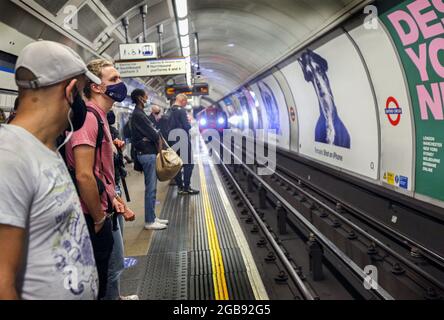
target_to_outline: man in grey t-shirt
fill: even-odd
[[[69,125],[72,131],[80,128],[85,120],[86,108],[80,95],[87,79],[100,84],[100,79],[90,74],[81,58],[72,49],[54,42],[40,41],[28,45],[19,56],[16,67],[16,82],[19,88],[20,107],[18,113],[10,125],[0,125],[0,299],[49,299],[53,300],[86,299],[97,299],[98,283],[96,266],[89,233],[74,186],[65,164],[56,147],[56,139]],[[97,235],[101,232],[98,226]]]

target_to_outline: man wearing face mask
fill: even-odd
[[[120,227],[118,223],[117,214],[125,213],[125,206],[117,196],[115,189],[115,176],[113,160],[113,141],[107,121],[107,113],[112,109],[114,102],[121,102],[127,97],[127,90],[125,84],[121,81],[120,75],[111,62],[101,59],[88,63],[88,70],[103,82],[99,85],[90,81],[85,87],[84,91],[87,102],[88,111],[85,122],[82,128],[74,133],[66,148],[66,157],[68,165],[75,173],[75,179],[81,199],[82,208],[90,231],[99,277],[99,299],[118,299],[119,297],[111,297],[107,294],[118,295],[119,269],[123,269],[123,258],[116,260],[119,255],[114,251],[123,252],[123,241],[119,240],[115,243],[113,239],[113,231],[118,231]]]
[[[161,109],[159,106],[155,105],[154,104],[151,108],[151,113],[149,117],[150,121],[152,122],[156,129],[160,130],[161,111]]]
[[[39,41],[28,45],[23,50],[17,60],[15,77],[19,92],[19,106],[16,116],[9,125],[0,125],[0,299],[64,300],[79,299],[96,299],[98,292],[98,277],[89,234],[76,191],[65,164],[56,147],[56,138],[69,127],[71,131],[82,127],[86,114],[86,108],[80,95],[87,80],[100,84],[100,79],[90,73],[81,58],[71,49],[58,43],[47,41]]]

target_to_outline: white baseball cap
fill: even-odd
[[[81,75],[84,75],[96,84],[101,84],[101,80],[87,69],[86,65],[79,55],[72,49],[60,43],[49,41],[37,41],[26,46],[19,55],[15,68],[15,72],[20,68],[25,68],[34,74],[36,78],[32,80],[16,80],[16,83],[19,88],[34,89],[50,86]]]

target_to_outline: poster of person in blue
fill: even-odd
[[[257,84],[265,107],[265,111],[268,118],[268,129],[275,130],[277,135],[282,135],[280,124],[280,118],[278,106],[277,101],[272,91],[268,85],[264,81],[259,81]]]
[[[310,50],[306,50],[298,60],[299,64],[301,65],[304,75],[306,81],[312,83],[318,99],[320,111],[320,117],[317,123],[315,133],[315,141],[340,147],[350,149],[351,147],[351,138],[349,133],[343,122],[340,118],[331,88],[330,81],[327,74],[328,68],[328,62],[322,57],[316,53]]]

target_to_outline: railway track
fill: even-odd
[[[273,248],[280,247],[285,242],[288,249],[276,253],[304,299],[323,299],[324,287],[317,289],[322,282],[326,282],[323,273],[315,270],[329,270],[330,274],[337,277],[352,298],[373,299],[442,299],[444,290],[442,278],[444,274],[442,257],[411,239],[385,226],[367,214],[338,199],[299,177],[287,167],[278,166],[275,174],[269,177],[257,176],[257,166],[244,164],[236,166],[221,164],[221,169],[230,185],[234,186],[238,195],[245,204],[258,225]],[[296,257],[291,256],[288,241],[282,241],[288,233],[296,235],[306,244],[308,255],[308,277],[295,277],[294,272],[302,274],[298,259],[301,260],[300,252],[295,252]],[[312,258],[312,248],[317,248],[322,254],[320,259]],[[326,296],[330,298],[335,295],[332,288]],[[281,259],[290,257],[290,262]],[[264,223],[264,215],[268,224]],[[311,292],[311,296],[303,293]],[[308,282],[305,287],[301,285]]]

